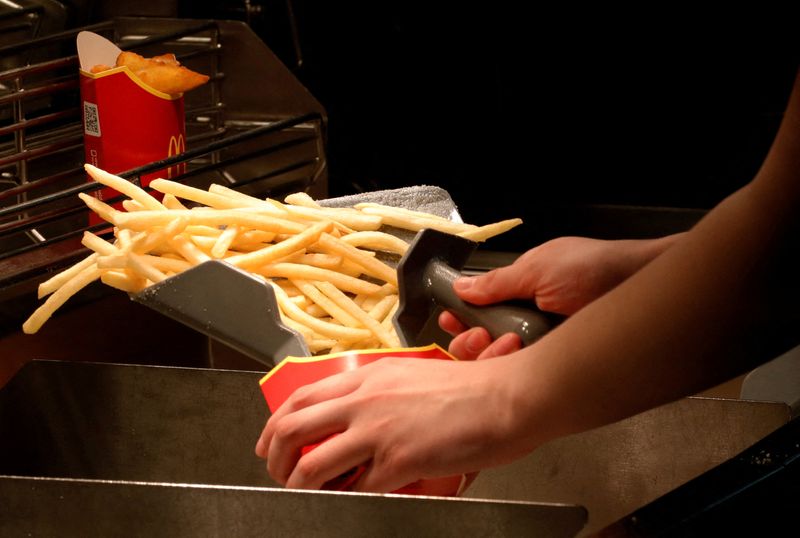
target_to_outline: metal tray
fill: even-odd
[[[284,490],[271,481],[252,449],[269,412],[257,386],[261,372],[253,372],[50,361],[34,361],[26,365],[0,393],[0,535],[97,536],[124,534],[155,536],[428,536],[435,535],[572,537],[584,526],[587,515],[583,507],[562,503]]]

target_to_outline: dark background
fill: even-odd
[[[506,1],[473,4],[445,2],[325,2],[306,0],[219,1],[212,4],[185,1],[129,7],[125,3],[94,2],[84,17],[88,21],[133,14],[246,20],[329,112],[328,150],[331,196],[417,184],[439,185],[450,192],[466,221],[481,224],[518,215],[527,224],[493,241],[492,248],[519,250],[555,235],[571,233],[609,237],[658,235],[690,226],[703,212],[755,176],[776,131],[796,67],[798,43],[789,12],[701,12],[696,9],[613,10],[572,6],[540,8]]]

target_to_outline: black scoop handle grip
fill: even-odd
[[[453,288],[453,281],[463,275],[442,261],[431,261],[425,269],[423,283],[428,289],[428,295],[438,306],[453,313],[461,322],[470,327],[480,326],[486,328],[493,340],[509,332],[517,333],[525,346],[532,343],[554,327],[557,323],[556,317],[544,313],[532,306],[528,307],[510,303],[502,303],[480,306],[467,303],[457,296]]]

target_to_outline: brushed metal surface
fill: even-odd
[[[258,537],[342,537],[443,536],[568,538],[574,536],[585,522],[584,508],[567,505],[388,495],[171,484],[117,483],[104,481],[58,480],[7,477],[0,480],[0,534],[4,536],[81,536]]]
[[[434,535],[574,537],[588,517],[584,507],[568,504],[499,499],[475,499],[284,490],[271,481],[252,449],[269,412],[258,387],[260,372],[32,360],[0,392],[0,535],[106,536],[115,534],[158,536],[427,536]]]
[[[488,496],[492,498],[573,503],[585,506],[589,512],[589,520],[581,535],[588,534],[605,526],[738,454],[790,420],[790,408],[784,404],[739,400],[692,397],[680,400],[604,427],[559,439],[543,445],[528,456],[510,465],[481,472],[466,493],[467,498]]]

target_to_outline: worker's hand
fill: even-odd
[[[526,252],[511,265],[493,270],[481,275],[456,279],[454,286],[455,291],[464,301],[479,305],[486,305],[514,299],[525,299],[534,302],[540,310],[569,316],[617,286],[674,242],[678,235],[652,240],[600,240],[578,237],[563,237],[546,242]],[[440,328],[454,336],[449,348],[450,352],[463,359],[486,358],[505,354],[518,350],[522,343],[515,334],[505,335],[493,342],[485,328],[467,328],[451,313],[443,312],[439,319]]]
[[[276,481],[290,488],[316,489],[353,468],[362,465],[367,469],[353,486],[356,491],[390,492],[421,479],[466,474],[489,466],[509,462],[527,452],[520,443],[514,443],[516,430],[531,432],[519,420],[512,383],[520,377],[507,372],[512,356],[488,361],[456,361],[404,358],[385,358],[354,370],[332,376],[297,390],[269,419],[256,446],[256,455],[267,459],[268,472]],[[323,440],[338,433],[303,456],[300,448]]]

